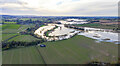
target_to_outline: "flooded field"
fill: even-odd
[[[98,40],[95,42],[102,42],[100,41],[107,42],[112,42],[116,44],[120,44],[118,34],[120,33],[116,33],[112,32],[112,30],[103,29],[97,28],[84,27],[84,31],[81,32],[80,30],[76,30],[71,28],[68,28],[63,25],[68,24],[82,24],[89,23],[84,20],[73,19],[69,19],[65,21],[58,21],[62,23],[60,24],[50,24],[47,26],[41,27],[35,31],[35,35],[36,34],[42,37],[43,38],[47,38],[49,40],[61,40],[70,38],[75,35],[76,35],[76,34],[85,36],[90,38]],[[53,38],[46,37],[44,34],[46,32],[49,31],[51,32],[48,33],[48,36],[52,36]],[[54,29],[54,30],[52,29],[56,26],[58,27]],[[51,29],[53,31],[50,31]]]
[[[115,43],[116,44],[120,44],[118,35],[119,33],[106,32],[94,31],[91,31],[87,32],[83,32],[78,34],[78,35],[82,35],[93,39],[97,39],[98,41],[111,42]]]
[[[56,25],[59,27],[57,28],[52,32],[48,35],[53,36],[58,36],[68,34],[76,30],[64,27],[64,25]]]

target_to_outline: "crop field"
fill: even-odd
[[[3,62],[1,63],[6,64],[43,64],[44,62],[41,56],[38,51],[37,51],[35,46],[31,46],[33,47],[26,47],[14,49],[9,50],[5,51],[3,51]]]
[[[1,32],[4,34],[15,34],[19,32],[19,30],[17,29],[5,29]]]
[[[3,22],[6,24],[16,24],[18,22]]]
[[[5,40],[6,40],[16,35],[19,35],[19,32],[23,31],[30,27],[34,27],[34,25],[30,24],[32,25],[25,25],[11,24],[3,24],[2,27],[3,31],[2,29],[2,41]],[[28,34],[28,41],[29,39],[30,38],[31,38]],[[24,37],[24,36],[20,36],[23,37]],[[25,37],[26,37],[27,36],[25,36]],[[36,40],[36,39],[35,38],[35,40]]]
[[[111,43],[104,42],[98,43],[95,42],[95,40],[82,36],[78,35],[79,36],[76,36],[67,40],[58,41],[54,42],[48,42],[42,43],[46,45],[47,46],[43,48],[38,46],[35,47],[35,46],[19,48],[20,49],[14,49],[3,51],[3,63],[6,64],[19,64],[21,63],[25,64],[23,63],[30,64],[42,64],[40,63],[47,64],[79,64],[83,63],[81,64],[87,63],[91,61],[100,61],[105,62],[116,63],[117,61],[118,49],[118,45]],[[16,37],[19,38],[16,40],[20,40],[19,37],[21,36]],[[24,40],[26,40],[25,38]]]
[[[6,34],[13,33],[18,33],[18,28],[19,30],[20,25],[16,24],[5,24],[3,25],[2,26],[2,33],[8,33]]]
[[[11,37],[16,36],[14,35],[19,35],[17,34],[2,34],[2,41],[3,41],[10,38]]]
[[[76,36],[72,38],[67,40],[59,41],[55,42],[51,42],[43,43],[47,45],[47,47],[46,48],[42,48],[38,47],[40,52],[41,52],[43,57],[44,57],[44,59],[48,64],[51,63],[62,64],[60,63],[67,64],[73,64],[86,63],[90,61],[97,61],[108,62],[115,63],[117,60],[118,46],[114,44],[110,43],[104,43],[106,42],[100,43],[93,42],[95,41],[89,38],[87,38],[83,36]],[[49,60],[50,59],[52,60]]]
[[[2,30],[2,25],[0,25],[0,30]]]
[[[0,34],[0,40],[2,40],[2,34]]]
[[[23,31],[27,29],[28,28],[36,26],[34,24],[30,24],[28,25],[21,25],[21,27],[17,30],[22,31]]]
[[[5,24],[3,25],[2,26],[3,31],[5,29],[17,29],[21,26],[17,24]]]
[[[40,40],[30,35],[20,35],[18,36],[17,36],[7,41],[18,41],[29,42],[37,40]]]
[[[1,27],[3,28],[2,33],[11,33],[9,34],[14,33],[18,33],[25,30],[30,27],[34,27],[36,25],[30,24],[32,25],[24,25],[12,24],[5,24]]]

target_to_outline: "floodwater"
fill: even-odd
[[[58,25],[57,24],[58,28],[56,28],[53,32],[48,35],[53,36],[58,36],[67,34],[73,31],[74,31],[76,30],[64,27],[64,25]]]
[[[114,42],[116,44],[120,44],[118,35],[120,34],[118,33],[108,32],[95,31],[91,31],[87,32],[80,33],[77,35],[82,35],[90,38],[98,40],[95,42],[100,43],[101,41],[108,42]]]

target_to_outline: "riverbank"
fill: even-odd
[[[80,31],[77,31],[73,29],[68,28],[64,27],[64,25],[58,25],[58,24],[48,24],[48,26],[44,26],[37,29],[34,33],[35,35],[37,35],[37,37],[40,37],[47,40],[47,41],[58,41],[58,40],[64,40],[64,39],[68,39],[78,34]],[[49,34],[45,32],[51,31]],[[57,25],[57,28],[56,28]],[[51,30],[52,30],[52,31]]]

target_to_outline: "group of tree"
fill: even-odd
[[[30,35],[34,36],[35,29],[36,31],[39,27],[43,25],[44,24],[39,24],[41,25],[37,24],[33,27],[30,27],[28,28],[24,31],[20,32],[21,35]]]
[[[6,42],[2,42],[2,48],[3,50],[7,50],[12,48],[23,47],[31,46],[39,44],[45,42],[45,40],[43,39],[39,39],[41,40],[35,40],[30,42],[20,41],[14,41]]]

